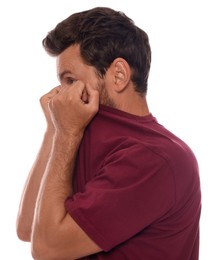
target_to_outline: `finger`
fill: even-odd
[[[95,107],[97,110],[99,106],[99,94],[98,90],[94,89],[88,84],[86,84],[85,88],[88,95],[88,104]]]
[[[48,105],[50,109],[50,105],[54,98],[55,97],[60,93],[61,89],[61,85],[58,86],[54,88],[49,92],[45,95],[46,101],[48,104]]]
[[[43,103],[44,101],[46,103],[47,102],[54,96],[59,93],[60,89],[60,86],[56,87],[51,90],[47,93],[41,97],[40,101]]]
[[[87,96],[87,93],[84,92],[86,92],[85,89],[85,84],[81,81],[77,81],[77,82],[73,84],[74,85],[68,88],[65,88],[64,91],[68,93],[68,95],[78,100],[79,98],[83,103],[83,100],[84,102]],[[84,101],[83,99],[84,97]]]
[[[60,89],[61,91],[61,86],[60,85],[56,87],[51,90],[48,94],[49,97],[52,97],[59,93]]]
[[[82,94],[81,98],[84,103],[88,103],[88,93],[86,89],[87,88],[84,88]]]

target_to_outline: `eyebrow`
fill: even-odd
[[[66,74],[70,73],[71,75],[72,73],[72,72],[68,70],[65,70],[59,74],[58,75],[59,80],[61,81],[65,75]]]

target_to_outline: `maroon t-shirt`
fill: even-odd
[[[79,150],[73,185],[75,194],[66,200],[65,205],[68,212],[79,225],[104,251],[82,259],[141,260],[197,260],[199,249],[199,223],[201,207],[201,194],[197,162],[191,149],[181,140],[157,122],[155,118],[151,115],[143,117],[136,116],[119,110],[104,106],[100,106],[100,110],[86,130]]]

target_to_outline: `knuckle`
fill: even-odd
[[[45,96],[42,96],[42,98],[41,96],[39,100],[41,104],[43,104],[45,99]]]

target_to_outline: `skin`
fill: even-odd
[[[66,211],[64,205],[65,199],[73,192],[71,183],[73,175],[73,171],[76,160],[76,155],[86,127],[98,111],[99,103],[117,108],[121,110],[135,115],[142,116],[149,114],[147,103],[145,97],[140,95],[134,91],[134,87],[130,79],[131,75],[131,71],[127,62],[123,58],[118,58],[114,60],[103,79],[99,77],[93,67],[85,64],[80,55],[79,46],[75,45],[69,47],[57,57],[57,71],[60,83],[60,86],[56,87],[42,97],[40,101],[47,123],[47,127],[42,144],[37,157],[28,176],[21,200],[17,220],[17,233],[20,239],[26,241],[31,241],[33,258],[37,260],[70,260],[79,258],[102,251],[102,250],[78,225]]]

